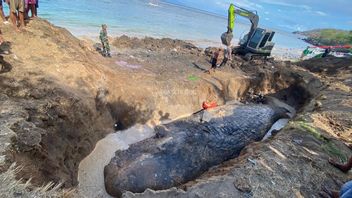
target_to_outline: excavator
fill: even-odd
[[[249,33],[244,36],[239,42],[239,46],[234,48],[232,52],[234,54],[238,54],[243,55],[245,60],[249,61],[256,57],[262,57],[266,58],[271,55],[272,50],[275,44],[272,40],[275,34],[274,31],[258,27],[259,17],[256,11],[250,11],[246,9],[237,6],[232,3],[229,8],[228,19],[228,27],[232,33],[234,26],[235,14],[249,19],[251,23],[251,27]]]

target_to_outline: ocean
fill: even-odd
[[[140,37],[148,36],[160,38],[166,37],[187,40],[191,40],[199,46],[204,47],[209,45],[216,46],[221,46],[220,35],[226,31],[227,23],[226,17],[218,16],[193,9],[164,3],[162,1],[142,0],[102,0],[98,1],[86,0],[39,0],[40,5],[38,12],[40,17],[44,18],[56,25],[66,28],[76,36],[84,36],[93,38],[97,38],[102,23],[107,24],[110,36],[115,36],[124,35]],[[306,43],[298,39],[296,35],[278,30],[274,40],[278,48],[287,48],[302,49],[306,47]],[[250,25],[245,23],[244,20],[236,21],[234,33],[235,42],[245,35],[249,30]]]

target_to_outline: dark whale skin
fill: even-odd
[[[136,193],[142,193],[148,188],[155,190],[167,189],[187,182],[193,180],[212,167],[237,156],[245,146],[254,141],[260,141],[271,127],[277,120],[286,116],[286,109],[274,107],[267,105],[227,105],[217,108],[206,113],[211,118],[206,121],[201,122],[202,112],[183,119],[155,127],[155,136],[144,141],[131,145],[128,150],[121,151],[117,151],[109,164],[104,168],[105,186],[108,193],[116,197],[120,197],[124,192],[129,191]]]

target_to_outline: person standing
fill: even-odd
[[[35,9],[35,16],[38,16],[38,11],[37,11],[39,7],[39,0],[36,0]]]
[[[4,41],[4,40],[2,36],[2,31],[0,29],[0,46]]]
[[[221,37],[222,42],[226,47],[226,53],[227,57],[226,58],[231,61],[232,59],[232,51],[231,42],[233,38],[233,33],[235,17],[235,8],[233,4],[231,4],[228,10],[228,21],[227,32],[223,33]]]
[[[228,26],[228,28],[227,32],[223,33],[221,37],[222,42],[226,47],[226,58],[231,61],[232,59],[232,51],[231,42],[233,38],[233,34],[230,28]]]
[[[322,55],[322,59],[323,58],[327,57],[330,53],[331,52],[331,48],[329,46],[328,49],[327,47]]]
[[[311,47],[307,46],[305,50],[303,51],[301,55],[300,60],[303,60],[304,57],[312,53],[309,49]]]
[[[8,24],[9,23],[6,18],[3,10],[3,4],[2,0],[0,0],[0,16],[3,21],[4,24]]]
[[[28,14],[30,9],[31,13],[31,18],[33,18],[37,17],[36,12],[36,8],[37,0],[28,0]]]
[[[107,26],[108,25],[104,24],[103,23],[102,28],[100,32],[100,38],[103,48],[103,55],[104,57],[108,56],[106,57],[111,57],[110,50],[109,42],[107,32]]]
[[[26,27],[25,26],[24,18],[25,6],[25,0],[9,0],[10,12],[10,18],[17,31],[20,31],[19,27],[22,28]]]

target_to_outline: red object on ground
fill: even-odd
[[[340,48],[340,49],[344,48],[342,49],[347,49],[352,48],[352,46],[350,45],[338,45],[336,46],[314,46],[311,48],[315,48],[330,49],[328,48],[333,49]]]
[[[213,102],[207,103],[208,102],[203,102],[202,107],[204,110],[217,107],[218,106],[216,102],[214,100]]]

